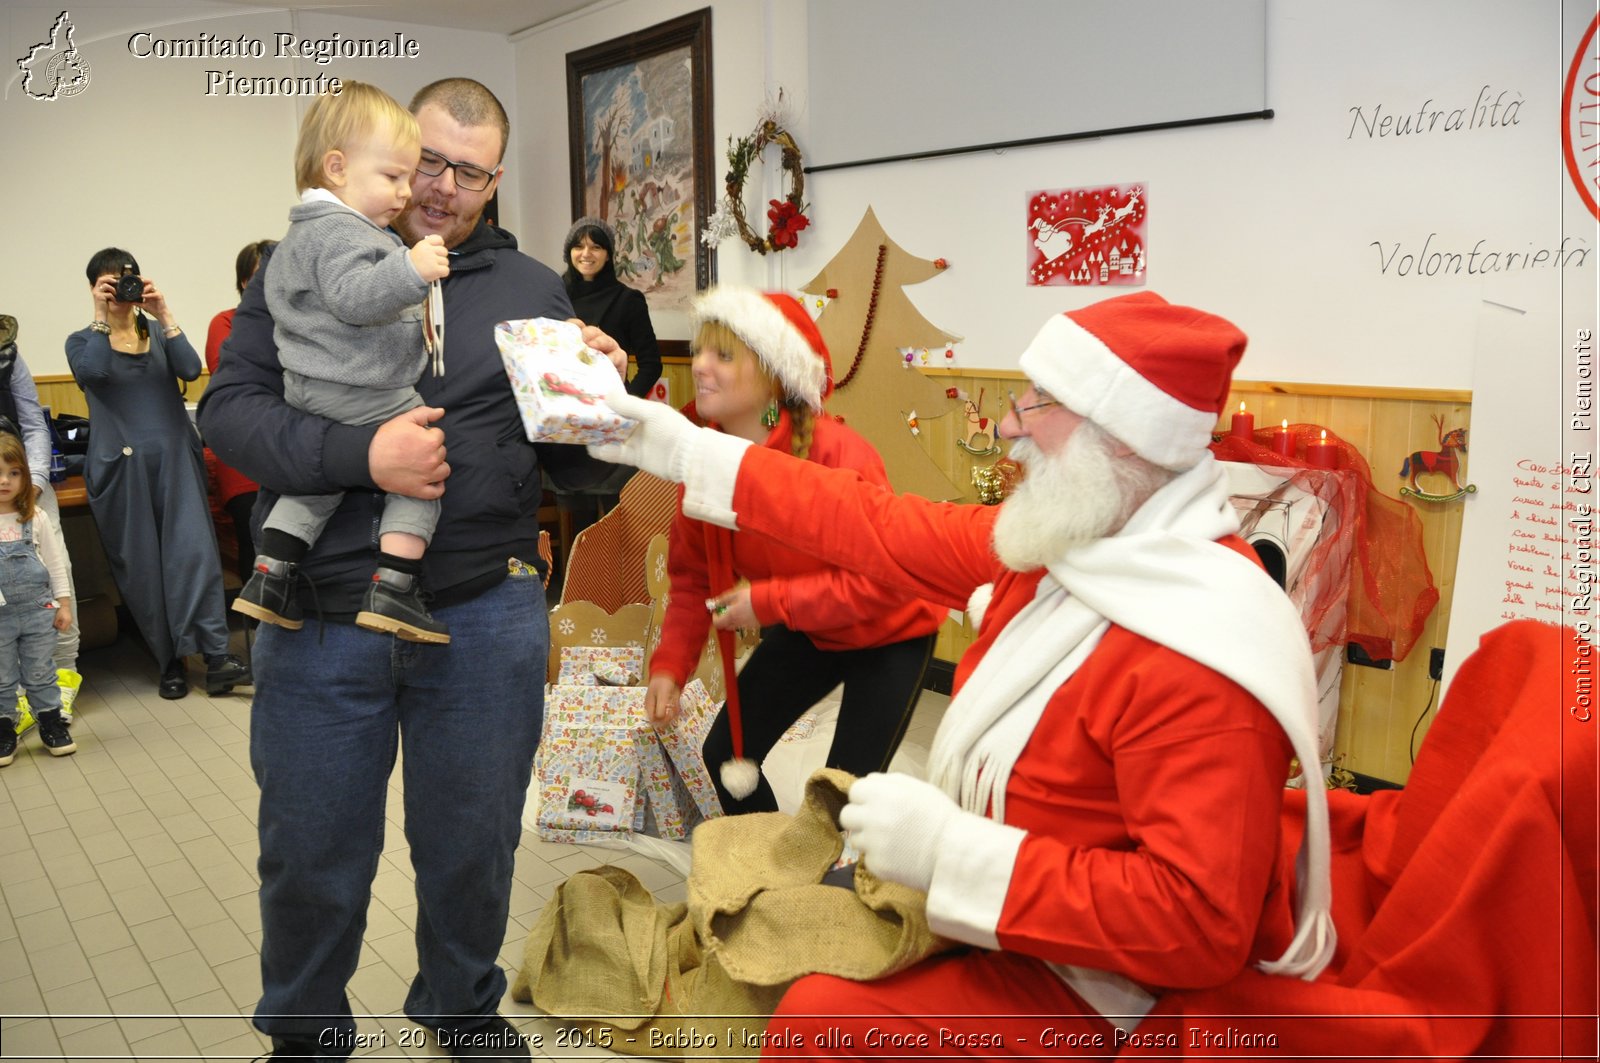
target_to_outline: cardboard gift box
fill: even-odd
[[[636,686],[641,684],[644,670],[644,650],[641,644],[615,646],[570,646],[561,648],[559,670],[556,682],[561,685],[575,685]]]
[[[606,695],[614,692],[591,686],[550,687],[546,694],[544,724],[535,766],[540,803],[537,831],[545,841],[596,841],[629,833],[641,812],[638,784],[640,768],[634,722],[625,707],[619,710]]]
[[[703,817],[680,777],[667,757],[659,739],[653,734],[639,739],[640,768],[639,785],[645,800],[640,802],[641,808],[648,808],[652,823],[639,829],[646,830],[652,825],[654,835],[671,840],[685,840]]]
[[[577,444],[620,443],[628,438],[637,423],[613,412],[602,397],[620,389],[622,381],[608,358],[589,349],[583,342],[579,328],[570,322],[544,318],[500,322],[495,328],[495,337],[528,438],[532,441]]]
[[[632,726],[627,718],[589,710],[585,703],[558,695],[563,688],[553,687],[544,704],[544,732],[539,739],[539,756],[534,765],[539,787],[539,837],[550,842],[592,842],[632,831],[638,806],[638,755]],[[568,687],[564,690],[597,690],[597,687]]]
[[[683,688],[680,699],[681,713],[672,725],[657,732],[661,744],[671,761],[680,784],[701,818],[714,818],[724,814],[710,774],[718,766],[707,766],[703,754],[704,741],[721,708],[720,703],[714,702],[699,679],[693,679]]]
[[[554,684],[546,690],[544,728],[535,767],[540,793],[539,836],[550,841],[596,841],[651,829],[660,837],[681,841],[707,815],[720,815],[720,806],[702,762],[685,775],[667,755],[663,744],[669,733],[680,741],[700,743],[716,711],[701,685],[693,681],[683,694],[684,714],[667,732],[658,732],[645,717],[643,688],[577,684]],[[698,729],[698,740],[689,736]]]

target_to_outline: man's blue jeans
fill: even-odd
[[[544,589],[535,577],[513,578],[467,603],[434,610],[453,635],[448,646],[423,646],[344,624],[320,624],[311,616],[299,632],[262,624],[255,651],[250,757],[261,792],[260,816],[263,993],[254,1021],[267,1035],[320,1042],[331,1057],[348,1055],[346,1032],[354,1029],[345,987],[357,968],[372,883],[384,842],[386,791],[399,746],[403,745],[404,824],[416,877],[418,973],[405,1002],[405,1014],[423,1025],[468,1027],[496,1011],[507,982],[496,961],[505,936],[514,858],[540,725],[549,633]]]

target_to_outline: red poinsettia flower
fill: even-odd
[[[797,205],[788,201],[770,200],[767,215],[770,224],[769,235],[770,243],[775,250],[797,247],[798,233],[808,227],[810,221],[799,209]]]

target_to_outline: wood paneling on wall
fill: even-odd
[[[41,404],[48,407],[56,414],[65,413],[88,417],[88,407],[85,395],[71,376],[66,374],[50,374],[35,377]],[[197,380],[189,382],[185,394],[185,401],[198,401],[209,380],[209,373],[203,372]]]

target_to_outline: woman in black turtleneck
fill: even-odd
[[[615,238],[611,226],[597,217],[582,217],[575,223],[565,239],[562,256],[567,268],[562,277],[576,317],[612,336],[637,366],[626,386],[630,395],[646,396],[662,374],[661,357],[643,293],[623,283],[616,275],[614,262]],[[636,469],[619,465],[605,481],[581,492],[557,492],[557,504],[570,518],[572,536],[590,525],[616,504],[620,490]]]
[[[609,223],[594,217],[584,217],[577,221],[567,235],[563,248],[563,259],[566,264],[563,280],[576,316],[587,324],[596,326],[613,338],[637,365],[636,372],[627,385],[628,393],[638,396],[646,395],[662,374],[660,355],[644,295],[623,283],[616,275],[613,257],[616,243]]]

